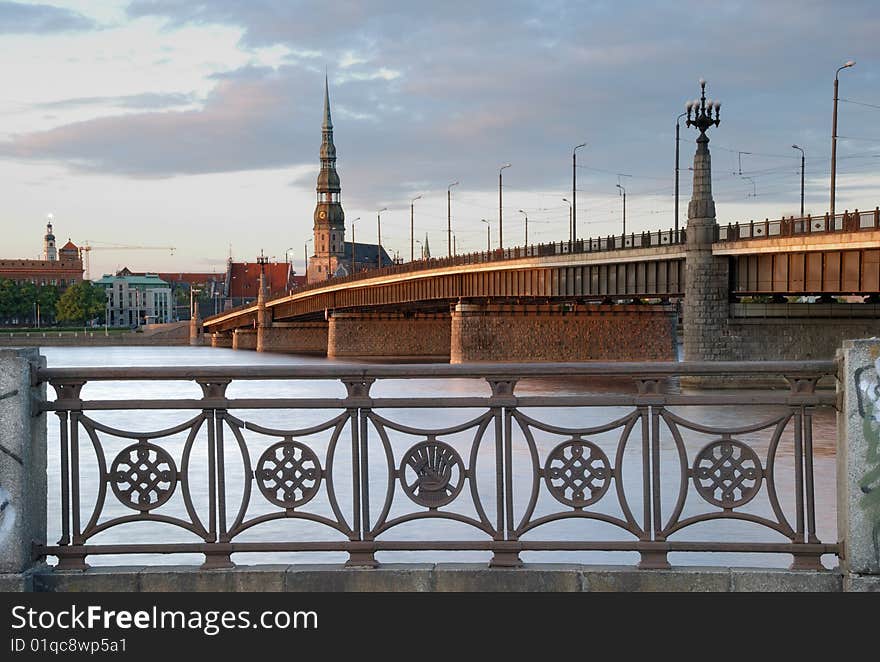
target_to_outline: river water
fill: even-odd
[[[50,367],[340,364],[330,359],[202,347],[42,347]],[[814,414],[813,425],[817,532],[822,542],[836,542],[835,487],[835,418],[832,410],[821,408]],[[199,398],[202,391],[192,382],[93,382],[84,387],[83,399],[168,398]],[[380,380],[370,392],[376,397],[486,396],[489,392],[484,380]],[[229,397],[344,397],[344,387],[335,381],[240,381],[229,386]],[[780,534],[755,524],[725,520],[695,525],[679,532],[670,540],[785,542]],[[706,426],[736,427],[767,420],[785,410],[773,406],[675,407],[673,413]],[[86,413],[95,420],[117,429],[144,432],[166,429],[191,419],[198,411],[133,410]],[[254,526],[237,536],[236,541],[340,540],[342,535],[320,524],[283,518]],[[95,543],[199,542],[198,538],[183,529],[165,523],[139,522],[109,528],[89,541]],[[539,540],[633,540],[631,535],[609,524],[586,519],[567,519],[542,526],[523,537]],[[590,428],[629,415],[631,407],[557,408],[530,409],[524,413],[542,422],[562,428]],[[467,525],[442,519],[407,522],[383,534],[387,540],[484,540],[486,535]],[[574,395],[586,393],[632,393],[632,384],[613,380],[575,380],[560,377],[519,383],[518,395]],[[340,410],[259,410],[230,412],[237,417],[277,430],[303,429],[331,420]],[[473,420],[483,411],[456,409],[385,409],[379,414],[406,427],[439,429]],[[672,565],[706,565],[784,567],[791,561],[788,554],[691,553],[670,553]],[[54,543],[60,537],[59,428],[56,417],[49,416],[49,540]],[[637,425],[621,457],[627,473],[621,478],[634,517],[641,523],[641,433]],[[789,521],[794,523],[793,480],[793,444],[790,424],[777,451],[774,474],[782,508]],[[523,552],[526,562],[636,564],[639,556],[633,552],[556,552]],[[532,457],[514,424],[513,478],[517,522],[525,511],[532,484]],[[80,433],[82,522],[88,522],[96,501],[100,474],[94,451],[85,434]],[[495,518],[493,429],[476,454],[476,483],[490,521]],[[349,433],[343,432],[335,457],[333,483],[339,507],[346,514],[353,509]],[[207,447],[204,429],[191,450],[190,488],[196,512],[207,512]],[[233,558],[238,563],[336,563],[348,558],[343,552],[235,554]],[[227,471],[227,506],[230,521],[236,517],[245,483],[241,457],[230,433],[225,459]],[[379,552],[381,562],[484,562],[490,557],[486,552]],[[369,452],[371,515],[375,521],[384,501],[389,472],[379,443]],[[201,554],[89,556],[91,565],[119,564],[202,563]],[[678,495],[679,466],[670,440],[660,462],[664,518]],[[282,437],[248,431],[243,432],[253,462]],[[538,430],[533,433],[541,465],[554,447],[569,436]],[[602,448],[613,465],[620,429],[584,436]],[[407,448],[426,437],[389,431],[396,468]],[[611,487],[591,509],[619,518],[623,512],[610,480]],[[750,444],[766,466],[769,430],[734,436]],[[254,487],[245,519],[279,511]],[[718,436],[683,431],[689,465],[702,447]],[[397,486],[388,515],[394,517],[421,510]],[[691,482],[682,516],[718,511],[698,496]],[[97,522],[132,514],[107,487],[106,505]],[[157,441],[181,467],[186,431]],[[568,510],[549,495],[542,482],[534,517]],[[319,491],[301,510],[332,517],[324,480]],[[99,432],[109,468],[117,452],[134,441]],[[745,513],[773,517],[765,486],[743,509]],[[466,464],[474,430],[442,437],[459,451]],[[467,485],[449,508],[466,516],[477,516]],[[178,517],[187,515],[179,489],[156,512]],[[330,432],[326,431],[308,438],[325,470]],[[822,560],[828,568],[836,565],[836,559],[830,555]]]

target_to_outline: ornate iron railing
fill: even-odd
[[[880,207],[873,210],[845,212],[832,217],[827,213],[823,216],[814,217],[810,215],[800,218],[792,217],[771,220],[730,223],[718,226],[716,240],[722,242],[749,239],[760,239],[808,234],[855,232],[880,229]]]
[[[35,380],[50,382],[58,396],[43,407],[59,416],[60,538],[56,544],[35,547],[35,557],[57,556],[60,568],[83,568],[89,554],[204,553],[206,567],[228,567],[237,552],[346,551],[350,565],[375,565],[377,551],[483,550],[492,553],[492,566],[517,566],[523,551],[638,551],[641,567],[668,568],[668,552],[765,552],[793,554],[795,568],[821,568],[820,556],[839,552],[836,542],[824,544],[817,535],[813,459],[813,416],[817,407],[834,407],[835,394],[815,390],[819,378],[836,375],[833,361],[778,363],[523,364],[117,368],[40,368]],[[86,384],[133,380],[190,381],[201,386],[201,398],[143,399],[82,399]],[[191,542],[98,542],[99,534],[145,521],[188,532]],[[700,380],[719,376],[775,378],[788,389],[764,391],[682,391],[678,379]],[[683,535],[712,520],[738,520],[751,526],[759,540],[717,540]],[[158,410],[173,417],[174,424],[161,430],[121,429],[101,420],[108,412],[133,411],[134,417]],[[403,524],[448,519],[472,531],[468,536],[398,535]],[[551,377],[585,384],[564,395],[516,394],[518,381]],[[321,380],[344,384],[344,397],[285,397],[288,380],[308,384]],[[375,397],[370,393],[377,381],[430,379],[410,397]],[[227,387],[244,380],[267,380],[277,392],[270,397],[229,397]],[[487,389],[482,395],[453,395],[451,378],[475,380]],[[611,375],[630,385],[618,392],[589,389],[590,381]],[[702,414],[737,406],[734,426],[708,421]],[[442,427],[433,425],[431,412],[454,411],[460,420]],[[293,416],[290,426],[265,422],[267,412]],[[85,461],[96,465],[97,486],[83,480]],[[564,535],[547,533],[557,521],[568,523]],[[270,524],[281,520],[293,525],[282,533]],[[244,534],[268,527],[258,541]],[[595,522],[618,533],[597,533]],[[751,417],[748,408],[763,408]]]

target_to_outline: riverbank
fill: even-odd
[[[0,347],[38,347],[42,346],[59,347],[92,346],[180,346],[189,344],[189,322],[176,322],[178,323],[146,325],[139,331],[106,330],[99,328],[94,330],[62,331],[47,330],[43,331],[0,331]]]

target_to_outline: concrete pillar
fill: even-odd
[[[256,350],[257,338],[257,333],[256,329],[250,328],[243,328],[241,329],[235,329],[233,333],[232,346],[233,349],[239,349]]]
[[[553,361],[675,361],[676,329],[676,312],[673,306],[637,305],[583,305],[563,304],[541,305],[491,305],[457,304],[452,315],[450,363],[463,363],[485,361],[516,362]]]
[[[838,388],[841,398],[838,416],[837,473],[838,479],[838,536],[843,547],[841,558],[845,590],[860,591],[880,591],[880,338],[845,341],[839,355],[841,363]]]
[[[694,159],[693,197],[689,203],[686,233],[686,258],[685,293],[683,314],[684,358],[688,361],[701,361],[724,360],[727,356],[727,321],[729,314],[729,259],[722,256],[716,257],[712,256],[712,245],[715,239],[717,228],[711,185],[711,159],[708,147],[709,138],[702,132],[697,141],[697,148]]]
[[[422,359],[431,360],[448,358],[450,349],[450,317],[449,313],[407,315],[403,314],[349,313],[333,312],[329,320],[327,346],[327,357],[372,357]]]
[[[45,544],[47,527],[46,426],[46,413],[35,415],[40,402],[46,399],[46,385],[32,387],[32,370],[45,364],[45,358],[41,357],[37,348],[0,349],[0,590],[25,590],[27,579],[22,574],[32,566],[32,543]]]

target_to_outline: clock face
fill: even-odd
[[[326,211],[323,211],[323,210],[319,212],[319,216],[322,220],[323,219],[326,217]]]

